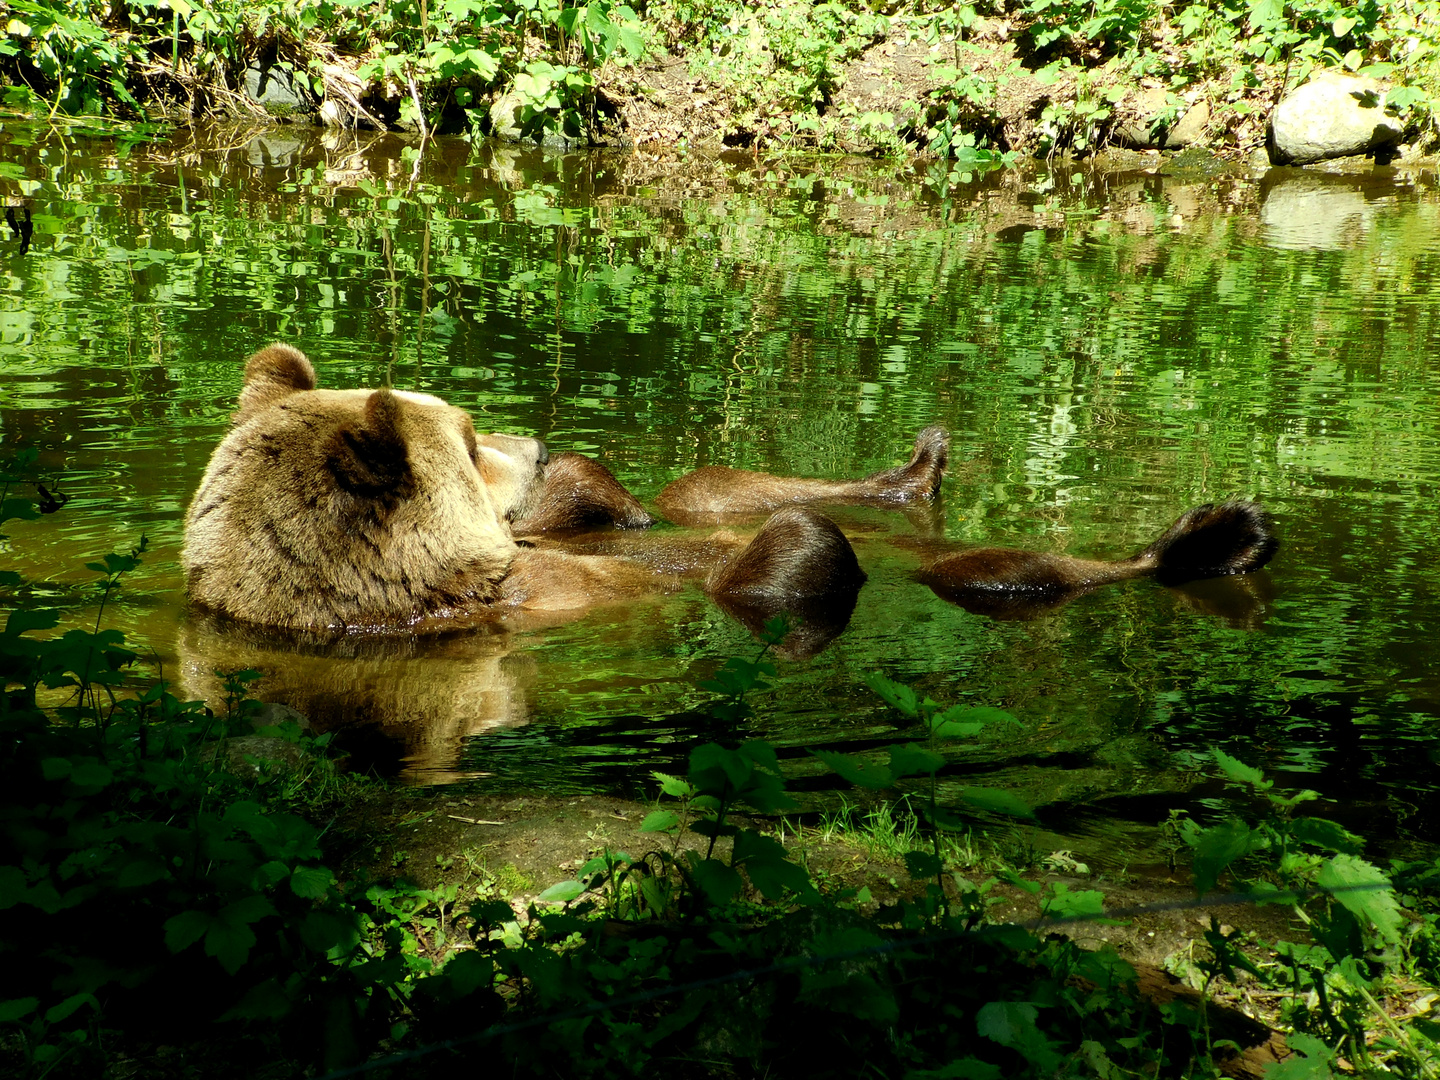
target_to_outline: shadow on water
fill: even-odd
[[[266,668],[271,686],[412,780],[556,790],[638,789],[710,730],[697,684],[730,655],[752,655],[754,613],[727,614],[693,591],[555,626],[326,648],[225,631],[186,614],[177,564],[184,509],[234,404],[242,357],[277,337],[304,348],[329,386],[393,385],[437,394],[473,413],[478,427],[540,435],[551,447],[596,455],[647,502],[675,475],[708,463],[814,477],[860,475],[893,465],[912,432],[939,422],[955,439],[941,510],[927,522],[860,508],[843,516],[869,578],[847,620],[810,619],[742,734],[776,741],[799,786],[826,792],[807,747],[878,747],[913,736],[860,682],[877,669],[940,700],[1002,705],[1022,720],[1023,732],[954,751],[947,778],[984,773],[1044,807],[1068,808],[1080,834],[1096,814],[1144,842],[1152,825],[1119,808],[1206,804],[1204,752],[1215,746],[1349,807],[1386,806],[1399,829],[1433,838],[1434,826],[1404,809],[1436,788],[1440,598],[1432,580],[1440,486],[1440,200],[1432,175],[1393,169],[1337,178],[1299,169],[1201,178],[1037,168],[947,187],[895,165],[843,159],[547,154],[460,142],[344,137],[299,128],[191,133],[164,145],[65,142],[6,125],[0,190],[32,232],[0,235],[0,447],[37,446],[42,477],[73,497],[62,515],[14,526],[7,562],[79,607],[80,565],[147,532],[154,553],[107,612],[201,693],[218,661]],[[1277,518],[1284,547],[1265,574],[1167,589],[1147,582],[1110,586],[1044,611],[966,611],[914,580],[927,547],[991,545],[1108,559],[1133,554],[1188,506],[1237,496],[1261,499]]]

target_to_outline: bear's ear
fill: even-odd
[[[310,361],[300,350],[281,343],[275,343],[259,351],[250,357],[246,364],[244,385],[240,396],[238,408],[231,420],[236,423],[296,392],[312,390],[316,387],[316,376]]]
[[[334,433],[327,457],[328,466],[340,486],[354,495],[366,498],[392,497],[407,498],[413,494],[414,484],[405,440],[399,429],[401,403],[389,389],[380,389],[370,394],[359,423],[342,424]]]

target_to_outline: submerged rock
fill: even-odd
[[[1400,123],[1385,111],[1386,86],[1372,79],[1326,72],[1316,76],[1280,101],[1271,120],[1268,143],[1272,162],[1276,164],[1303,164],[1370,151],[1398,140],[1403,132]]]
[[[307,94],[297,85],[291,72],[277,64],[262,65],[259,61],[255,61],[244,72],[244,87],[246,95],[272,115],[284,115],[309,112],[312,108]]]

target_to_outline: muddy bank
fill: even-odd
[[[656,848],[671,849],[669,836],[639,831],[653,805],[606,796],[504,796],[470,792],[375,787],[347,808],[344,822],[337,822],[328,840],[336,858],[353,873],[370,875],[383,870],[430,888],[442,882],[507,899],[521,911],[552,885],[573,877],[586,861],[607,852],[622,852],[638,859]],[[1159,965],[1198,937],[1212,919],[1268,940],[1303,938],[1303,930],[1287,910],[1236,903],[1230,897],[1197,898],[1184,867],[1174,871],[1162,864],[1101,870],[1075,860],[1067,850],[1033,850],[1037,867],[1019,867],[1030,881],[1064,882],[1072,889],[1098,889],[1106,895],[1106,908],[1121,914],[1120,926],[1079,920],[1056,924],[1059,930],[1089,948],[1110,944],[1129,959]],[[771,830],[820,884],[833,891],[869,887],[869,911],[920,891],[906,872],[903,859],[879,850],[860,831],[791,824],[781,819],[752,819],[745,826]],[[1018,889],[1000,885],[992,917],[998,921],[1032,924],[1042,916],[1035,898]],[[956,868],[977,883],[1005,862],[999,852],[1005,838],[998,832],[993,839],[977,839],[975,864]],[[681,849],[700,850],[704,838],[687,833]]]

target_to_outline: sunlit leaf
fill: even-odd
[[[665,832],[677,826],[681,820],[678,814],[667,810],[658,810],[650,813],[642,821],[639,827],[639,832]]]
[[[567,903],[576,899],[586,891],[585,887],[578,879],[560,882],[548,888],[538,895],[537,899],[543,902],[556,903]]]
[[[1363,859],[1350,855],[1340,854],[1325,862],[1316,880],[1318,886],[1328,891],[1364,925],[1372,926],[1383,941],[1391,945],[1399,941],[1403,920],[1390,880],[1381,870]]]
[[[919,705],[916,693],[912,688],[893,681],[877,673],[869,673],[864,678],[865,684],[886,702],[906,715],[915,718],[919,718]]]

